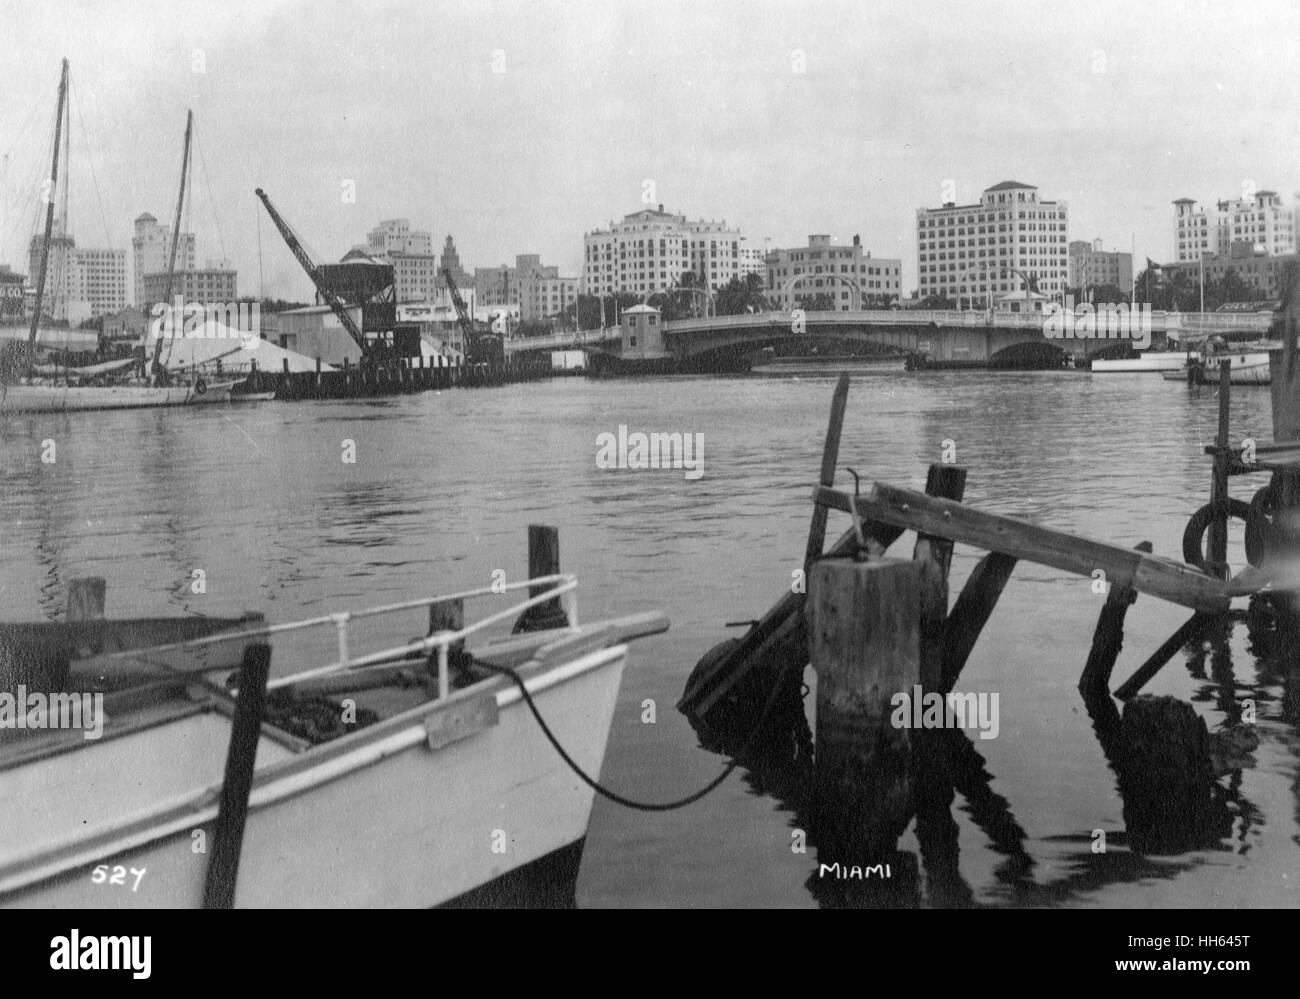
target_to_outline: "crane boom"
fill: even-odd
[[[442,270],[457,316],[457,320],[462,332],[463,352],[467,361],[471,361],[471,355],[476,353],[475,347],[476,339],[471,319],[464,301],[449,268]]]
[[[371,353],[363,334],[351,317],[343,303],[321,277],[317,267],[301,244],[290,226],[280,215],[262,189],[258,188],[256,193],[288,246],[315,286],[317,291],[361,350],[364,358]]]

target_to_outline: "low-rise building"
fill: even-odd
[[[1228,253],[1208,255],[1203,260],[1173,262],[1162,266],[1166,279],[1181,271],[1190,286],[1200,282],[1203,264],[1205,282],[1221,281],[1230,271],[1236,273],[1246,285],[1255,290],[1261,299],[1278,299],[1284,293],[1286,268],[1300,259],[1300,254],[1272,255],[1257,252],[1252,242],[1239,242],[1231,246]]]
[[[237,284],[237,272],[234,268],[219,265],[200,269],[177,271],[171,277],[171,295],[173,302],[178,295],[184,302],[205,303],[233,303],[238,299]],[[167,295],[168,273],[164,271],[144,275],[144,301],[139,305],[146,313],[156,303],[163,302]]]
[[[0,265],[0,322],[20,320],[28,314],[24,306],[24,290],[26,283],[26,276],[15,272],[7,265]]]
[[[898,299],[901,293],[901,260],[897,258],[876,258],[863,249],[860,237],[855,235],[850,246],[837,245],[829,234],[809,235],[806,247],[772,250],[766,258],[766,297],[776,309],[791,309],[800,301],[808,301],[820,294],[830,295],[839,311],[864,308],[871,297]]]
[[[1069,246],[1069,288],[1098,287],[1104,285],[1112,285],[1127,293],[1131,290],[1133,280],[1132,257],[1130,253],[1104,250],[1100,238],[1090,243],[1086,241],[1070,241]]]

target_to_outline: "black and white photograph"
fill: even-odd
[[[0,0],[0,907],[64,913],[32,961],[44,968],[145,978],[163,943],[69,916],[164,909],[635,909],[1078,910],[1110,928],[1089,959],[1113,981],[1159,971],[1239,981],[1265,956],[1237,916],[1300,907],[1300,13],[1294,3],[776,0]],[[992,916],[954,915],[977,933],[993,932]]]

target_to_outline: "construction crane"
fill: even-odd
[[[343,303],[321,277],[318,269],[287,222],[282,218],[262,189],[258,188],[256,193],[288,246],[315,286],[320,296],[335,314],[344,328],[360,348],[363,362],[371,360],[378,350],[367,343],[363,334],[351,317]]]
[[[462,332],[463,350],[466,363],[472,364],[489,359],[480,355],[481,339],[496,339],[491,333],[481,338],[474,330],[472,321],[465,303],[450,270],[445,267],[442,271],[457,315],[458,324]]]

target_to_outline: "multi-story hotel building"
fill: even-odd
[[[901,260],[894,258],[874,258],[869,251],[864,252],[859,235],[855,235],[851,246],[836,245],[829,235],[809,235],[807,247],[773,250],[768,255],[765,263],[767,298],[775,308],[791,309],[800,301],[808,301],[820,294],[830,294],[840,312],[862,307],[870,296],[881,296],[898,299],[901,293]],[[854,296],[854,285],[861,294]]]
[[[74,237],[63,234],[57,223],[51,237],[42,308],[42,313],[56,320],[67,320],[73,323],[119,310],[126,306],[126,252],[122,250],[76,247]],[[40,265],[44,247],[44,235],[35,235],[29,245],[29,267],[33,283],[39,279]]]
[[[935,295],[950,298],[973,296],[976,301],[1003,298],[1007,293],[1024,290],[1024,280],[1015,271],[1037,280],[1037,290],[1049,299],[1061,299],[1068,282],[1068,205],[1063,201],[1042,201],[1035,186],[1008,180],[983,191],[978,204],[966,205],[946,204],[937,209],[917,209],[918,287],[921,298]]]
[[[762,251],[748,246],[739,230],[727,226],[725,221],[688,220],[685,216],[666,212],[660,204],[657,209],[647,208],[628,215],[607,229],[585,233],[582,290],[586,295],[605,295],[623,292],[644,295],[670,288],[688,271],[709,288],[715,291],[746,272],[761,273]],[[742,248],[751,250],[742,258]]]
[[[159,224],[153,215],[147,212],[137,217],[134,223],[133,252],[134,302],[138,307],[144,304],[146,274],[165,272],[169,264],[172,236],[171,230]],[[196,241],[193,233],[180,233],[175,270],[193,270],[196,266]]]
[[[1103,250],[1101,239],[1097,239],[1090,243],[1086,241],[1070,241],[1069,246],[1069,269],[1068,288],[1096,287],[1104,285],[1112,285],[1127,293],[1132,287],[1133,274],[1131,253]]]
[[[1181,198],[1174,201],[1175,262],[1198,261],[1203,255],[1230,255],[1233,243],[1249,243],[1255,252],[1267,256],[1287,255],[1297,251],[1297,216],[1294,210],[1283,205],[1279,195],[1272,191],[1259,191],[1251,198],[1217,202],[1213,210],[1200,208],[1194,199]]]
[[[171,298],[179,296],[187,303],[223,304],[237,302],[237,271],[223,261],[208,261],[206,268],[174,271],[171,287]],[[144,300],[139,306],[147,315],[152,304],[164,302],[167,286],[167,270],[144,275]]]

